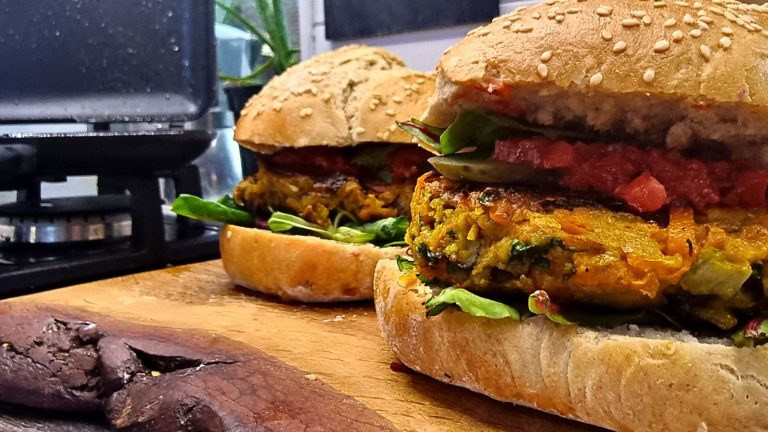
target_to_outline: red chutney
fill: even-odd
[[[541,169],[558,169],[562,174],[563,185],[575,190],[593,190],[621,200],[639,212],[653,212],[670,203],[690,205],[700,211],[719,206],[746,208],[766,208],[766,192],[768,188],[768,170],[752,169],[747,161],[728,161],[706,162],[694,159],[686,159],[677,151],[665,149],[644,149],[622,144],[590,144],[579,142],[572,144],[562,140],[552,140],[544,138],[516,138],[497,142],[492,159],[516,163],[525,163]]]

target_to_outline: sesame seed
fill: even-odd
[[[541,18],[541,14],[539,12],[535,12],[532,14],[532,18],[537,20]]]
[[[403,102],[403,98],[399,96],[393,96],[392,99],[393,102],[398,104]]]
[[[507,29],[510,27],[511,27],[512,23],[511,23],[507,21],[502,24],[502,28]]]
[[[589,80],[589,85],[592,87],[599,85],[602,81],[603,79],[603,75],[599,72],[591,76]]]
[[[613,50],[613,52],[619,54],[617,53],[621,53],[625,51],[627,47],[627,44],[623,41],[619,41],[614,45]]]
[[[546,4],[549,5],[553,5],[557,2],[554,0],[548,0],[544,3]]]
[[[381,137],[383,141],[387,141],[388,140],[390,136],[390,132],[387,131],[382,134]]]
[[[630,28],[639,26],[642,23],[636,19],[632,18],[628,18],[621,21],[621,24],[623,27]]]
[[[321,100],[324,102],[328,102],[331,98],[332,97],[331,94],[327,93],[326,93],[321,96]]]
[[[300,110],[299,114],[300,118],[304,118],[310,116],[311,116],[312,112],[313,112],[312,108],[307,107]]]
[[[311,381],[315,381],[317,380],[317,376],[314,374],[307,374],[303,377],[306,377],[304,378]]]
[[[743,19],[746,22],[750,23],[754,22],[754,18],[749,15],[743,14],[738,16]]]
[[[595,11],[595,13],[599,16],[604,17],[609,16],[611,15],[611,11],[608,9],[602,6],[599,6]]]
[[[272,108],[273,110],[277,112],[281,111],[282,107],[282,103],[278,101],[277,101],[273,103]]]
[[[375,111],[378,105],[378,104],[372,102],[369,104],[369,108],[371,111]]]
[[[580,12],[582,10],[579,8],[570,8],[566,10],[567,15],[568,14],[576,14]]]
[[[652,69],[646,69],[643,75],[643,80],[644,82],[649,83],[653,81],[655,77],[655,71]]]
[[[683,40],[684,36],[683,32],[679,30],[677,30],[673,32],[671,38],[673,42],[679,42]]]
[[[679,6],[689,6],[689,3],[684,1],[675,1],[674,3]]]
[[[548,12],[547,14],[547,18],[551,20],[553,20],[555,18],[556,14],[553,12]]]
[[[634,17],[635,18],[641,18],[647,15],[647,14],[645,11],[641,10],[630,11],[630,16]]]
[[[699,9],[703,7],[702,3],[697,1],[698,2],[694,2],[693,7]]]
[[[606,41],[610,41],[611,40],[613,36],[612,35],[610,32],[606,30],[602,30],[601,33],[601,38]]]
[[[489,33],[490,35],[490,30],[486,28],[483,29],[477,32],[478,36],[487,36]]]
[[[725,36],[719,40],[719,46],[723,48],[723,49],[727,49],[731,46],[732,42],[732,41],[729,37]]]
[[[653,7],[658,8],[662,7],[666,7],[666,3],[663,1],[654,1],[653,3]]]
[[[761,30],[761,34],[764,36],[767,36],[768,38],[768,30],[764,30],[762,32]]]
[[[677,22],[675,19],[671,18],[669,19],[667,19],[662,26],[666,28],[671,27],[677,24]]]
[[[362,127],[357,127],[354,132],[355,132],[356,135],[364,134],[366,131],[366,129]]]
[[[530,26],[524,25],[519,27],[518,32],[523,33],[527,33],[532,31],[534,29]]]
[[[708,24],[702,21],[699,21],[697,24],[699,28],[700,29],[704,30],[708,30],[709,28]]]
[[[649,25],[652,23],[652,19],[650,15],[647,15],[643,17],[642,20],[641,20],[644,25]]]
[[[549,61],[552,57],[553,56],[553,52],[548,50],[548,51],[543,52],[540,57],[541,61],[545,63]]]
[[[395,124],[393,124],[389,126],[388,130],[393,133],[394,132],[397,130],[397,125]]]
[[[708,16],[702,16],[701,18],[700,16],[700,21],[704,22],[708,24],[710,24],[714,23],[714,19]]]
[[[507,21],[511,23],[512,23],[516,21],[521,19],[521,17],[514,15],[507,18]]]
[[[703,58],[708,62],[711,58],[711,52],[710,48],[707,45],[703,44],[701,45],[700,46],[700,52]]]
[[[729,21],[734,22],[738,19],[736,16],[736,15],[729,11],[725,11],[725,13],[724,15]]]
[[[564,15],[558,15],[555,17],[555,21],[558,23],[562,23],[564,21],[565,17]]]
[[[701,36],[702,35],[702,31],[699,29],[694,29],[689,32],[689,33],[692,37],[697,38]]]
[[[722,16],[724,13],[722,9],[716,6],[711,6],[713,7],[709,7],[708,10],[715,14]]]
[[[754,24],[751,24],[752,29],[754,29],[756,31],[762,31],[764,28],[760,25],[756,23],[752,23]]]
[[[389,116],[395,116],[396,114],[395,110],[391,109],[387,109],[385,113]]]
[[[700,10],[697,11],[697,16],[702,17],[706,15],[706,11]]]
[[[692,25],[695,23],[695,19],[689,14],[686,13],[683,18],[683,21],[685,24]]]
[[[666,40],[663,39],[656,42],[653,49],[655,53],[661,53],[667,51],[670,47],[670,43]]]
[[[548,75],[548,69],[546,65],[544,64],[539,64],[537,67],[537,72],[540,77],[544,79],[546,79]]]
[[[734,32],[732,28],[728,27],[723,27],[721,30],[722,33],[726,35],[733,35]]]

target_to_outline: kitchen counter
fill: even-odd
[[[492,431],[513,430],[524,431],[594,431],[598,429],[509,404],[504,404],[459,388],[446,385],[406,370],[397,362],[380,335],[373,305],[366,303],[324,306],[287,304],[232,285],[224,273],[220,261],[211,261],[89,283],[7,300],[1,303],[25,307],[32,303],[81,311],[86,315],[91,312],[129,323],[167,328],[177,332],[199,332],[236,341],[238,345],[257,349],[357,400],[389,421],[399,430],[410,431],[477,430]]]

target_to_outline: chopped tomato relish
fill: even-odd
[[[563,185],[574,190],[593,190],[621,200],[639,212],[652,212],[672,203],[692,206],[700,211],[719,206],[747,208],[766,208],[766,192],[768,188],[768,170],[752,169],[747,161],[723,161],[709,162],[685,158],[677,151],[665,149],[643,149],[623,144],[590,144],[579,142],[574,143],[537,137],[508,139],[496,143],[493,159],[515,163],[525,163],[543,169],[558,169],[562,174]]]

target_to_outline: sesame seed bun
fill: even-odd
[[[730,0],[658,1],[550,0],[529,8],[523,7],[469,33],[467,37],[448,50],[439,63],[437,94],[423,119],[438,126],[448,126],[458,112],[469,110],[493,111],[524,118],[533,123],[562,127],[580,125],[602,133],[627,136],[678,149],[709,141],[724,144],[738,158],[758,158],[768,167],[768,127],[764,127],[768,119],[768,6],[749,5]]]
[[[431,289],[419,283],[415,276],[403,276],[392,259],[378,262],[374,279],[374,296],[378,320],[385,339],[401,362],[410,368],[442,381],[483,393],[496,399],[523,405],[618,431],[651,432],[768,431],[768,418],[764,414],[764,404],[768,398],[768,346],[753,348],[736,348],[726,339],[698,339],[685,332],[665,331],[629,326],[607,330],[554,324],[543,316],[520,320],[479,318],[451,308],[434,317],[427,319],[423,303],[431,296]]]
[[[235,139],[242,145],[259,152],[270,153],[284,147],[300,147],[320,145],[342,147],[368,142],[411,143],[410,137],[396,127],[395,120],[406,120],[421,114],[427,106],[427,98],[434,92],[434,79],[432,75],[407,69],[401,59],[385,49],[363,46],[348,46],[319,55],[295,66],[270,81],[261,92],[250,99],[243,110],[235,130]]]

